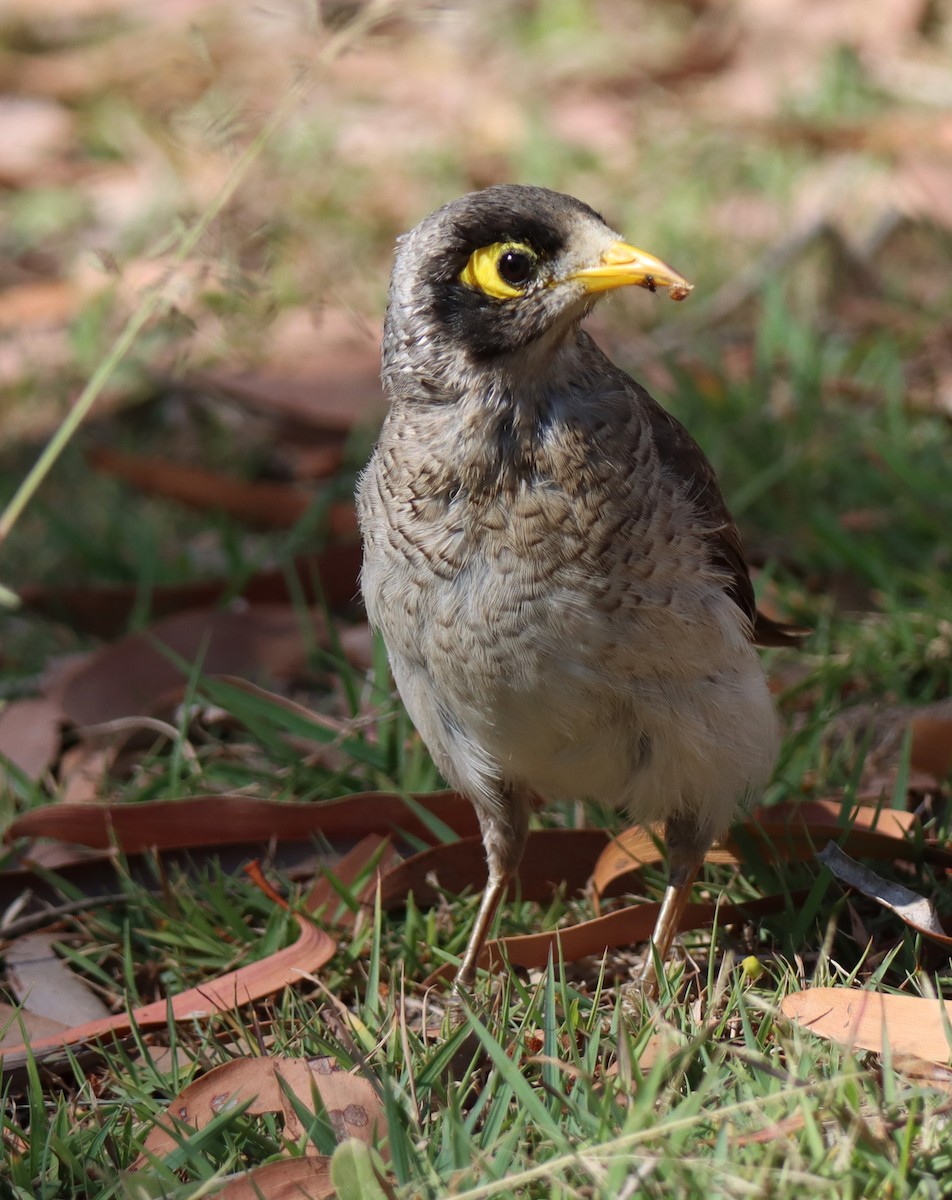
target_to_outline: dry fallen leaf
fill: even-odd
[[[321,803],[268,801],[237,794],[214,794],[169,801],[149,801],[131,805],[50,805],[28,811],[16,819],[7,830],[8,841],[20,837],[51,837],[103,850],[117,844],[128,855],[154,848],[171,849],[286,839],[304,839],[320,834],[328,838],[359,838],[375,833],[401,833],[430,842],[434,839],[429,827],[400,794],[368,791]],[[470,803],[454,792],[414,795],[415,806],[426,811],[463,838],[477,833],[478,823]]]
[[[907,837],[918,821],[913,813],[867,805],[853,805],[843,818],[843,804],[839,799],[785,804],[756,810],[747,821],[740,822],[722,847],[715,847],[705,861],[732,864],[742,861],[743,854],[737,838],[738,833],[756,842],[762,853],[772,860],[803,861],[814,857],[817,845],[825,842],[832,832],[843,835],[846,844],[859,853],[878,858],[894,858],[924,853],[930,860],[952,865],[952,855],[938,847],[918,847]],[[625,876],[662,859],[657,841],[643,829],[637,827],[624,831],[612,840],[594,868],[592,882],[597,897],[616,892]]]
[[[920,1086],[930,1087],[952,1095],[952,1068],[922,1059],[915,1055],[898,1054],[893,1057],[893,1068]]]
[[[329,360],[321,364],[319,372],[294,375],[258,372],[230,372],[223,369],[198,372],[190,377],[193,382],[252,408],[294,420],[309,428],[346,433],[361,421],[367,422],[383,413],[384,403],[379,378],[379,350],[375,349],[356,363],[352,354],[341,354],[338,364]]]
[[[51,182],[58,182],[53,164],[58,156],[66,156],[74,136],[75,115],[65,106],[44,98],[8,95],[0,95],[0,126],[3,130],[3,137],[0,141],[0,181],[5,187],[34,186],[52,173]]]
[[[830,842],[817,856],[838,879],[894,912],[909,926],[938,944],[952,948],[952,937],[945,932],[933,903],[928,899],[899,884],[884,879],[848,856],[834,843]]]
[[[258,1167],[229,1180],[225,1187],[214,1194],[215,1200],[331,1200],[336,1195],[330,1172],[331,1158],[320,1156],[306,1156],[280,1160]]]
[[[314,1112],[313,1091],[318,1093],[339,1142],[353,1137],[372,1145],[378,1143],[385,1134],[385,1120],[380,1099],[368,1080],[343,1071],[333,1059],[326,1057],[308,1059],[277,1056],[235,1059],[209,1071],[188,1085],[167,1107],[169,1120],[149,1133],[143,1152],[132,1166],[135,1171],[147,1166],[151,1159],[170,1153],[187,1134],[199,1130],[225,1110],[242,1107],[252,1115],[274,1112],[283,1114],[285,1139],[298,1142],[306,1130],[287,1094],[290,1090],[307,1112]]]
[[[75,315],[82,301],[82,297],[73,284],[65,280],[46,280],[18,284],[0,291],[0,330],[21,330],[26,326],[58,326]]]
[[[55,760],[59,749],[63,714],[58,702],[48,697],[20,699],[9,703],[0,710],[0,758],[5,758],[34,782],[39,781]],[[6,768],[0,761],[0,792],[3,788]]]
[[[952,717],[919,716],[911,722],[912,740],[910,752],[910,767],[931,776],[940,783],[945,781],[952,771]]]
[[[688,1035],[659,1016],[647,1039],[642,1045],[634,1061],[642,1075],[649,1073],[658,1063],[674,1061],[681,1054],[689,1043]],[[632,1069],[633,1063],[625,1062],[625,1057],[621,1056],[604,1071],[606,1079],[621,1075],[628,1086],[635,1084]]]
[[[65,804],[83,804],[103,801],[107,798],[109,774],[116,760],[116,747],[97,745],[82,741],[62,752],[58,768],[59,786],[56,799]]]
[[[302,555],[289,564],[255,573],[241,590],[240,599],[255,605],[310,603],[321,602],[336,610],[351,604],[359,592],[360,544],[355,539],[333,544],[321,553]],[[93,585],[58,588],[41,585],[26,585],[17,591],[24,608],[50,617],[87,632],[103,637],[113,637],[127,628],[130,616],[141,602],[141,588],[136,584],[123,585]],[[151,612],[155,618],[210,608],[233,594],[233,580],[212,579],[196,583],[161,585],[152,589],[149,596]]]
[[[170,1017],[175,1020],[203,1019],[216,1012],[226,1011],[269,995],[320,969],[333,955],[337,945],[327,934],[317,929],[309,919],[296,915],[300,935],[292,945],[262,960],[206,981],[199,985],[150,1004],[70,1027],[62,1033],[41,1037],[29,1046],[17,1045],[4,1047],[0,1067],[6,1073],[21,1069],[30,1054],[42,1061],[63,1060],[63,1046],[75,1047],[127,1033],[134,1023],[141,1029],[165,1027]]]
[[[262,675],[276,679],[296,672],[308,658],[312,638],[323,639],[323,616],[317,612],[308,614],[290,605],[257,605],[238,610],[195,610],[168,617],[143,630],[102,647],[63,672],[52,687],[50,695],[70,721],[79,726],[91,726],[129,716],[150,713],[157,700],[182,682],[195,664],[207,675]],[[183,660],[181,668],[174,659]]]
[[[942,1001],[847,988],[821,987],[794,993],[781,1001],[783,1013],[817,1035],[850,1047],[897,1055],[909,1055],[942,1065],[952,1063],[952,1044],[949,1033],[952,1016],[952,1001]]]
[[[24,1037],[32,1041],[61,1034],[69,1027],[69,1023],[50,1019],[31,1012],[24,1007],[12,1005],[0,1002],[0,1059],[8,1047],[19,1046],[24,1042]]]
[[[544,969],[550,960],[572,962],[594,956],[599,957],[608,950],[648,941],[653,931],[661,905],[654,901],[623,908],[579,924],[535,934],[517,935],[487,942],[480,956],[479,965],[482,969],[499,970],[508,965],[533,970]],[[783,909],[789,898],[776,893],[738,906],[715,902],[691,903],[686,906],[678,925],[679,932],[706,927],[717,921],[720,927],[740,921],[755,920]],[[450,980],[456,968],[448,965],[435,970],[426,980],[427,985]]]
[[[5,948],[6,985],[13,996],[31,1013],[62,1025],[74,1025],[108,1018],[109,1010],[80,975],[76,974],[52,947],[59,939],[55,934],[35,933],[16,938]]]
[[[390,839],[379,834],[368,834],[334,865],[333,871],[325,870],[316,881],[302,902],[305,910],[319,916],[325,926],[337,927],[351,925],[359,918],[341,900],[331,880],[350,888],[375,862],[374,874],[363,891],[365,896],[371,903],[376,893],[379,881],[399,863],[400,858]]]
[[[119,452],[107,447],[99,447],[88,452],[87,458],[94,469],[121,478],[144,492],[169,498],[200,511],[223,512],[256,528],[289,529],[311,509],[315,496],[313,489],[277,483],[248,480],[199,467]],[[331,505],[324,520],[326,531],[332,538],[356,534],[356,517],[351,503]]]
[[[438,886],[457,892],[470,888],[481,889],[486,881],[485,853],[481,837],[474,835],[422,851],[396,866],[386,874],[381,883],[381,902],[385,909],[402,904],[411,891],[417,903],[425,905],[434,903],[440,893],[432,880],[438,879]],[[518,867],[516,884],[523,900],[548,900],[563,884],[569,892],[582,891],[596,857],[610,836],[605,831],[596,829],[535,830],[530,833],[527,849]]]

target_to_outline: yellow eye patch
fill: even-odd
[[[537,256],[531,248],[523,244],[514,242],[499,242],[481,248],[473,252],[460,276],[460,280],[467,285],[497,299],[513,298],[522,295],[535,270]]]

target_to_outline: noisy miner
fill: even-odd
[[[657,258],[624,242],[590,206],[542,187],[502,185],[465,195],[434,212],[399,240],[384,329],[381,371],[390,409],[357,491],[364,550],[362,588],[371,624],[382,632],[399,694],[441,773],[476,809],[488,862],[488,879],[456,983],[471,986],[491,921],[521,861],[533,804],[572,796],[624,809],[640,824],[663,824],[671,874],[642,974],[646,990],[656,989],[654,958],[666,959],[704,853],[727,828],[736,807],[764,788],[779,749],[778,721],[754,643],[777,644],[789,635],[758,612],[741,541],[708,461],[686,430],[601,351],[579,324],[606,292],[632,284],[684,298],[692,286]]]

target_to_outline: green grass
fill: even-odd
[[[17,1197],[199,1197],[230,1174],[289,1153],[278,1119],[229,1111],[139,1178],[127,1169],[173,1096],[195,1075],[233,1058],[266,1052],[332,1056],[376,1080],[387,1102],[389,1170],[399,1197],[586,1197],[699,1195],[798,1197],[808,1187],[829,1196],[939,1196],[948,1164],[946,1094],[912,1082],[875,1056],[855,1056],[779,1018],[782,996],[809,984],[868,985],[915,994],[952,987],[952,973],[925,969],[917,942],[888,915],[861,905],[874,952],[851,941],[841,893],[816,864],[765,872],[754,855],[740,874],[711,868],[707,883],[733,899],[781,888],[813,887],[810,899],[734,939],[686,936],[696,968],[671,967],[656,1011],[630,985],[631,956],[612,956],[603,964],[559,964],[529,978],[511,974],[478,989],[471,1011],[445,1014],[439,997],[425,999],[418,983],[431,969],[461,953],[477,902],[447,893],[438,907],[374,916],[321,973],[321,990],[302,984],[267,1004],[103,1049],[102,1057],[66,1072],[65,1087],[53,1087],[40,1070],[5,1085],[4,1128],[26,1137],[30,1152],[10,1157],[10,1181]],[[278,949],[293,937],[293,926],[247,880],[210,865],[188,874],[157,868],[151,882],[134,882],[119,862],[118,879],[125,901],[64,919],[61,951],[74,969],[122,1003],[144,1002]],[[305,733],[300,721],[260,700],[234,709],[246,726],[243,756],[261,781],[292,772],[278,794],[328,796],[342,783],[334,772],[296,773],[275,732]],[[404,719],[381,707],[373,756],[354,750],[348,786],[431,784]],[[139,792],[142,799],[255,781],[220,773],[227,741],[209,742],[188,785],[174,781],[169,754],[148,760],[146,775],[168,783]],[[587,901],[558,898],[543,906],[513,900],[499,922],[503,933],[534,931],[592,915]],[[824,764],[821,743],[801,731],[785,747],[774,794],[795,792]],[[653,1032],[670,1029],[673,1044],[653,1063],[642,1058]],[[845,754],[825,768],[846,789],[858,763]],[[146,1044],[171,1046],[179,1057],[165,1067],[142,1055]],[[750,952],[766,969],[755,983],[737,963]],[[911,883],[926,895],[942,885],[924,868]],[[199,681],[198,691],[227,706],[228,689]],[[328,995],[344,1005],[328,1022]],[[135,803],[137,789],[130,785],[115,794]],[[293,901],[301,885],[283,879]],[[341,895],[354,908],[357,895],[343,887]],[[648,874],[645,887],[660,886],[660,875]]]
[[[912,1084],[886,1064],[856,1058],[778,1020],[779,999],[801,983],[788,963],[773,957],[756,985],[736,966],[712,964],[700,987],[700,1004],[685,1004],[676,971],[652,1018],[636,994],[578,976],[557,964],[530,985],[509,977],[490,1003],[481,994],[474,1010],[423,1035],[413,986],[387,967],[400,947],[400,932],[373,927],[366,932],[372,956],[344,954],[325,982],[351,1011],[337,1033],[321,1017],[322,1000],[287,991],[254,1028],[244,1016],[218,1019],[207,1028],[181,1029],[171,1038],[182,1065],[160,1069],[136,1053],[143,1043],[108,1052],[106,1075],[76,1066],[70,1091],[51,1094],[34,1074],[21,1104],[29,1107],[31,1152],[10,1162],[15,1196],[202,1196],[209,1181],[284,1152],[279,1121],[231,1110],[152,1169],[147,1182],[121,1173],[172,1096],[198,1071],[235,1057],[259,1053],[261,1031],[272,1039],[270,1052],[330,1056],[375,1078],[388,1102],[390,1170],[400,1196],[517,1197],[701,1194],[799,1196],[807,1186],[829,1196],[934,1195],[948,1168],[946,1096]],[[844,971],[823,958],[814,970],[813,983],[847,983]],[[235,884],[202,888],[202,902],[221,916],[224,896]],[[670,1034],[670,1046],[653,1062],[642,1057],[659,1027]],[[376,978],[391,986],[383,999],[367,981]]]

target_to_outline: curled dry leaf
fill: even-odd
[[[889,994],[850,988],[821,987],[790,994],[781,1003],[783,1014],[817,1035],[850,1047],[883,1053],[888,1049],[894,1055],[912,1055],[920,1059],[944,1065],[952,1064],[952,1044],[949,1033],[952,1023],[952,1002]]]
[[[283,1114],[285,1138],[289,1141],[299,1141],[306,1132],[288,1093],[292,1094],[308,1113],[314,1110],[313,1092],[317,1091],[339,1142],[352,1137],[373,1145],[385,1134],[385,1120],[378,1096],[368,1080],[343,1071],[333,1058],[323,1057],[308,1059],[277,1056],[266,1058],[235,1059],[209,1071],[188,1085],[167,1107],[167,1120],[152,1131],[144,1143],[144,1151],[132,1166],[135,1171],[145,1167],[153,1159],[169,1153],[183,1140],[226,1110],[242,1108],[253,1116],[271,1112]]]
[[[336,1193],[330,1174],[330,1158],[323,1156],[305,1156],[279,1160],[256,1168],[229,1180],[225,1187],[214,1193],[214,1200],[268,1200],[330,1200]]]
[[[156,700],[182,683],[192,665],[198,663],[204,675],[265,675],[272,678],[291,675],[306,662],[312,637],[323,639],[324,623],[320,613],[304,613],[290,605],[255,605],[242,610],[193,610],[157,622],[148,629],[131,635],[95,651],[62,674],[52,688],[50,700],[59,705],[67,719],[80,726],[96,725],[123,717],[151,713]]]
[[[333,871],[324,870],[303,900],[303,906],[309,913],[320,914],[323,924],[334,927],[352,925],[355,919],[359,919],[359,912],[356,916],[344,905],[338,902],[339,896],[330,879],[349,888],[376,863],[376,869],[363,891],[365,901],[372,902],[381,880],[391,872],[401,860],[389,838],[376,834],[368,834],[334,866]]]
[[[916,846],[906,836],[916,823],[913,813],[857,805],[849,813],[844,828],[841,802],[827,801],[781,806],[763,810],[737,828],[763,852],[778,861],[799,861],[814,858],[816,843],[834,831],[843,834],[847,844],[872,857],[922,857],[952,866],[952,854],[940,847]],[[558,931],[502,939],[488,944],[479,965],[496,970],[506,962],[533,970],[545,967],[550,955],[572,961],[650,938],[659,905],[641,904]],[[444,852],[452,858],[451,885],[482,882],[476,863],[478,844],[462,842],[418,855],[397,867],[383,881],[384,904],[411,888],[423,904],[432,898],[432,887],[425,882]],[[596,898],[616,892],[627,875],[663,858],[655,837],[641,828],[629,829],[610,842],[598,857],[591,878]],[[775,894],[743,906],[710,903],[688,905],[678,930],[682,931],[710,924],[716,919],[722,924],[782,910],[786,900]],[[563,878],[571,883],[581,863],[591,861],[578,841],[579,835],[596,831],[549,831],[575,838],[575,866],[541,848],[536,852],[531,849],[538,834],[530,834],[530,849],[524,857],[550,878],[557,875],[556,865],[565,867]],[[734,835],[724,847],[711,849],[704,861],[722,864],[743,862],[743,846]],[[541,898],[545,891],[529,876],[525,898]],[[431,982],[447,978],[452,971],[444,967],[430,975]]]
[[[108,790],[108,778],[116,759],[117,745],[107,746],[85,742],[80,742],[64,751],[61,757],[58,770],[59,783],[58,798],[60,802],[68,804],[94,803],[105,798]]]
[[[849,857],[832,841],[817,856],[839,880],[896,913],[904,923],[931,940],[952,949],[952,937],[946,933],[940,921],[934,905],[930,900],[899,884],[888,881]]]
[[[206,795],[174,801],[151,801],[133,805],[74,805],[67,808],[51,805],[31,810],[17,818],[7,830],[7,840],[22,837],[51,837],[98,849],[107,849],[116,844],[129,855],[153,848],[171,849],[275,840],[301,840],[320,834],[330,838],[359,838],[375,832],[401,833],[431,841],[435,838],[426,822],[400,794],[368,791],[320,803],[267,801],[234,794]],[[479,826],[470,803],[452,791],[413,796],[414,807],[429,814],[461,836],[475,835]]]
[[[315,500],[314,489],[270,482],[249,480],[200,467],[121,452],[102,446],[89,451],[86,458],[97,471],[117,477],[144,492],[174,500],[188,507],[202,511],[223,512],[256,528],[275,529],[290,529],[309,511]],[[329,507],[318,532],[337,538],[356,537],[356,515],[352,503],[339,502]]]
[[[216,1012],[228,1011],[271,994],[311,973],[318,971],[334,954],[336,942],[304,917],[296,916],[300,933],[292,945],[260,961],[227,973],[167,998],[124,1012],[70,1027],[63,1033],[40,1038],[28,1047],[21,1045],[4,1048],[0,1068],[5,1073],[20,1069],[30,1053],[39,1060],[63,1059],[63,1046],[84,1045],[127,1033],[134,1024],[143,1029],[165,1027],[170,1017],[176,1021],[202,1019]]]
[[[564,885],[570,892],[582,890],[588,878],[592,863],[609,838],[605,831],[594,829],[532,830],[517,875],[518,892],[524,900],[548,900]],[[458,893],[468,887],[481,888],[486,880],[485,852],[480,836],[471,836],[452,843],[445,843],[418,853],[397,866],[384,877],[381,888],[381,902],[385,909],[396,907],[412,892],[417,902],[425,905],[434,903],[439,893],[431,880],[436,877],[441,887]]]
[[[715,848],[704,861],[729,864],[742,862],[743,848],[738,839],[739,833],[744,841],[754,841],[769,861],[804,861],[815,857],[817,843],[825,843],[832,833],[843,835],[846,845],[863,855],[886,859],[920,857],[945,865],[952,865],[952,855],[940,847],[915,845],[907,836],[916,824],[915,813],[863,805],[851,807],[844,821],[842,801],[826,800],[795,804],[785,804],[758,810],[748,820],[738,823],[723,847]],[[592,879],[596,897],[614,893],[626,875],[662,860],[656,840],[640,828],[631,828],[614,838],[594,867]]]
[[[501,970],[508,964],[530,970],[544,969],[550,960],[574,962],[587,957],[600,956],[607,950],[647,941],[651,937],[661,905],[652,902],[630,906],[576,925],[536,934],[514,936],[486,942],[479,960],[479,967],[489,970]],[[788,900],[785,896],[776,893],[738,906],[715,902],[693,903],[687,905],[678,924],[678,932],[710,926],[716,921],[721,925],[729,925],[738,921],[758,919],[783,909]],[[425,981],[429,985],[451,981],[456,968],[449,964],[433,972]]]
[[[260,605],[305,603],[326,603],[333,611],[351,604],[359,590],[358,578],[361,560],[361,548],[355,540],[333,545],[321,553],[297,556],[292,563],[255,573],[241,590],[240,597],[249,604]],[[17,592],[24,609],[60,620],[74,628],[103,637],[112,637],[126,629],[131,615],[141,602],[141,589],[137,584],[55,588],[39,585],[27,585]],[[206,609],[233,595],[233,580],[212,579],[194,583],[162,585],[152,589],[149,599],[153,617],[162,618],[189,610]]]

